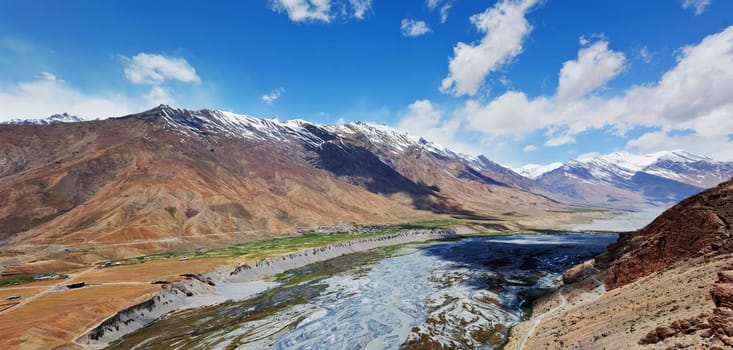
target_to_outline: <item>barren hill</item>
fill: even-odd
[[[63,258],[67,263],[84,265],[102,259],[158,252],[171,249],[203,247],[283,235],[324,225],[356,223],[379,223],[443,217],[492,217],[506,212],[531,213],[564,207],[548,197],[530,192],[522,177],[482,158],[468,158],[422,140],[416,141],[387,127],[356,122],[340,126],[318,125],[300,121],[279,122],[212,110],[191,111],[163,106],[138,114],[98,121],[41,124],[21,123],[0,125],[0,240],[3,244],[1,267],[37,260],[36,264]]]

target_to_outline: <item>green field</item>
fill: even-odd
[[[34,281],[33,275],[16,275],[14,276],[4,276],[0,277],[0,287],[5,287],[19,285],[29,283]]]
[[[463,221],[452,219],[421,221],[387,226],[383,231],[371,233],[355,234],[342,232],[332,233],[307,233],[302,235],[261,241],[248,242],[225,247],[206,250],[180,251],[170,252],[117,260],[113,260],[112,263],[123,265],[141,263],[148,260],[190,258],[248,257],[255,259],[259,259],[304,249],[313,248],[359,239],[394,234],[404,230],[413,229],[437,229],[446,228],[460,223]]]

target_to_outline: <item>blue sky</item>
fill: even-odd
[[[69,112],[89,119],[142,111],[162,102],[189,108],[214,108],[262,117],[333,123],[360,120],[386,124],[466,153],[483,154],[506,165],[563,161],[585,153],[624,150],[643,153],[679,147],[721,159],[733,158],[733,2],[722,0],[600,1],[564,0],[418,0],[412,1],[364,0],[132,1],[26,1],[0,0],[0,105],[0,119],[42,117],[58,112]]]

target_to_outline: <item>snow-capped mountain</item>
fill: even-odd
[[[562,211],[567,205],[527,189],[529,180],[482,157],[462,155],[424,140],[414,139],[387,126],[356,122],[343,125],[321,125],[300,120],[280,121],[214,110],[185,110],[162,105],[147,111],[110,119],[75,123],[25,123],[21,125],[0,125],[0,193],[8,204],[0,207],[0,244],[22,237],[64,244],[81,237],[108,242],[155,238],[180,237],[182,230],[195,242],[213,242],[218,239],[247,239],[259,234],[277,234],[337,223],[369,223],[413,219],[439,218],[449,215],[460,217],[493,217],[506,212]],[[110,220],[114,220],[114,230],[110,229]]]
[[[191,132],[218,135],[226,135],[240,139],[255,141],[273,141],[282,142],[291,141],[304,143],[315,149],[321,147],[327,142],[341,142],[345,139],[354,140],[366,145],[386,163],[392,165],[391,157],[401,155],[410,150],[421,150],[441,159],[459,162],[479,173],[485,172],[490,173],[492,182],[528,189],[536,186],[530,181],[510,169],[491,161],[483,155],[476,156],[455,152],[445,147],[421,138],[414,138],[389,126],[356,121],[342,125],[317,124],[301,120],[280,121],[276,119],[263,119],[252,116],[217,110],[204,110],[194,111],[162,105],[155,109],[177,132],[183,134]]]
[[[542,174],[535,179],[552,191],[598,204],[625,205],[642,200],[649,203],[666,203],[675,202],[694,194],[706,188],[714,186],[733,177],[733,162],[723,162],[681,150],[674,150],[641,155],[624,152],[615,152],[604,155],[595,154],[583,156],[565,163],[555,169]]]
[[[556,162],[545,165],[542,165],[530,163],[518,168],[512,169],[519,174],[528,178],[532,179],[536,179],[545,174],[562,166],[564,164],[560,162]]]
[[[82,118],[64,113],[60,114],[55,114],[49,117],[41,119],[12,119],[8,121],[1,123],[0,124],[30,125],[46,125],[50,124],[59,123],[80,122],[85,120]]]

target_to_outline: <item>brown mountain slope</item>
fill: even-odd
[[[440,157],[390,129],[358,123],[341,126],[319,126],[303,122],[277,122],[207,110],[191,111],[161,106],[145,113],[99,121],[37,125],[0,125],[0,241],[4,244],[0,266],[17,265],[25,261],[61,259],[81,265],[102,259],[232,243],[294,233],[299,230],[340,223],[382,223],[452,216],[467,217],[486,217],[509,211],[530,213],[562,206],[550,199],[495,181],[485,172],[480,174],[458,159]]]
[[[624,234],[597,259],[595,266],[589,263],[567,270],[564,278],[566,285],[534,305],[532,319],[515,327],[506,349],[691,349],[728,349],[733,347],[733,247],[730,222],[733,217],[733,179],[687,199],[667,211],[646,227],[638,231]]]
[[[600,261],[606,261],[610,264],[605,280],[606,288],[613,289],[639,278],[663,269],[681,260],[704,255],[729,253],[733,252],[733,230],[731,226],[733,219],[733,181],[728,181],[685,200],[665,212],[647,226],[636,232],[622,234],[617,242],[610,246]]]

